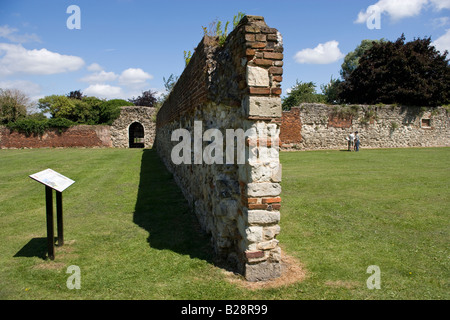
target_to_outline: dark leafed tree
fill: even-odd
[[[406,43],[403,35],[394,42],[388,41],[373,44],[372,48],[366,50],[360,59],[358,67],[348,76],[342,84],[340,95],[341,99],[347,103],[368,104],[384,103],[389,104],[398,104],[414,106],[436,106],[450,103],[450,71],[449,62],[447,58],[448,52],[440,53],[432,44],[430,38],[418,39]]]
[[[129,99],[129,102],[133,103],[136,107],[137,106],[154,107],[157,101],[156,97],[155,96],[156,93],[151,91],[151,90],[146,91],[142,92],[142,95],[135,98]]]
[[[75,90],[77,91],[72,91],[66,96],[69,98],[73,99],[82,100],[83,96],[84,97],[83,93],[79,90]]]
[[[360,44],[355,48],[355,50],[350,52],[345,56],[343,64],[341,66],[341,70],[340,72],[341,76],[344,80],[349,77],[352,72],[357,68],[359,64],[359,60],[364,53],[373,46],[374,43],[386,42],[386,39],[375,40],[371,40],[365,39],[367,40],[362,40]]]

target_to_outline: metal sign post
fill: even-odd
[[[45,170],[29,176],[29,177],[45,185],[47,232],[47,239],[48,255],[49,259],[54,260],[55,255],[54,252],[54,236],[53,213],[53,188],[56,192],[57,223],[58,242],[58,246],[62,246],[64,244],[63,229],[63,215],[62,196],[62,192],[75,182],[51,169],[47,169]]]

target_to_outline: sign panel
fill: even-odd
[[[55,190],[61,192],[63,191],[73,184],[75,181],[72,180],[51,169],[47,169],[40,172],[30,175],[29,177],[45,185],[50,187]]]

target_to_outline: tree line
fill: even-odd
[[[49,128],[66,128],[78,124],[97,125],[101,124],[110,125],[120,116],[120,108],[123,106],[131,106],[154,107],[159,103],[155,93],[150,90],[142,92],[142,95],[128,100],[118,99],[114,99],[108,100],[90,96],[85,96],[80,90],[72,91],[66,95],[52,95],[39,99],[37,105],[38,112],[30,112],[32,104],[29,97],[21,91],[16,89],[0,89],[0,123],[8,127],[13,130],[22,131],[28,134],[35,133],[42,133]]]

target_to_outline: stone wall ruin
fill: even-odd
[[[121,107],[120,116],[110,125],[77,125],[69,128],[59,129],[51,129],[47,130],[42,134],[27,134],[23,132],[12,131],[5,126],[0,126],[0,149],[17,148],[41,148],[70,147],[105,147],[126,148],[130,148],[130,126],[137,124],[143,127],[143,135],[140,147],[147,148],[151,148],[154,142],[155,136],[155,122],[156,108],[151,107],[133,106]]]
[[[236,271],[242,273],[250,282],[278,278],[281,274],[281,251],[276,238],[280,231],[279,223],[280,219],[281,168],[277,149],[270,147],[270,141],[277,141],[281,114],[281,91],[283,50],[281,36],[277,30],[267,26],[263,17],[245,16],[228,37],[224,45],[220,46],[216,38],[205,36],[198,45],[189,63],[157,115],[155,146],[157,151],[192,207],[203,229],[210,234],[216,255]],[[189,154],[190,163],[174,164],[170,154],[179,141],[172,141],[172,134],[176,129],[183,128],[193,133],[200,122],[202,133],[210,129],[219,129],[225,138],[227,129],[241,129],[246,132],[253,132],[244,140],[247,148],[245,163],[219,164],[195,163],[194,153]],[[257,140],[264,133],[269,142]],[[209,142],[202,141],[202,148],[208,146]],[[251,152],[260,155],[255,160]],[[233,148],[238,149],[237,143]]]
[[[143,126],[144,134],[142,142],[142,147],[149,148],[154,144],[155,134],[155,119],[156,108],[136,106],[121,107],[121,113],[118,119],[113,122],[111,126],[111,143],[113,147],[122,148],[130,148],[130,134],[129,129],[135,122]]]
[[[351,132],[358,131],[361,139],[361,148],[392,148],[415,147],[450,147],[450,117],[448,112],[444,107],[426,108],[386,105],[374,105],[331,106],[329,105],[304,103],[298,107],[294,107],[289,111],[283,112],[280,134],[280,143],[282,149],[300,150],[347,149],[346,138]]]

